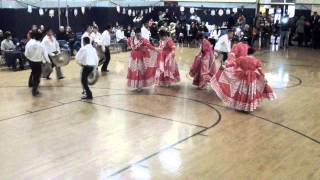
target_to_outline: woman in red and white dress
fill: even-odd
[[[135,29],[135,34],[136,35],[128,40],[128,45],[131,50],[128,69],[127,80],[127,85],[129,89],[141,91],[143,89],[141,88],[149,87],[153,85],[154,85],[154,78],[156,70],[157,57],[158,53],[155,51],[155,47],[151,45],[149,41],[141,37],[141,30],[142,29],[139,28]]]
[[[247,56],[248,54],[248,50],[250,47],[249,45],[243,42],[239,42],[239,43],[234,44],[232,48],[230,54],[229,52],[228,58],[226,62],[226,66],[228,67],[229,66],[233,66],[236,61],[236,59],[243,56]]]
[[[264,98],[271,100],[275,100],[276,96],[271,87],[268,85],[264,75],[261,62],[253,56],[255,51],[253,48],[249,48],[247,56],[242,56],[237,59],[234,67],[227,68],[223,70],[219,70],[216,74],[211,81],[211,85],[213,89],[221,100],[230,107],[240,111],[248,112],[252,112],[257,108]]]
[[[216,72],[215,59],[212,45],[211,44],[208,40],[204,38],[202,34],[199,34],[197,38],[201,43],[200,51],[196,57],[195,58],[192,66],[189,72],[189,74],[193,79],[193,85],[197,86],[200,88],[205,88],[206,86],[210,81],[210,80]]]
[[[169,86],[180,81],[180,74],[178,68],[178,66],[175,59],[175,45],[173,41],[170,37],[168,37],[167,33],[164,29],[159,31],[160,42],[158,58],[158,66],[155,79],[156,81],[156,85],[163,86]]]

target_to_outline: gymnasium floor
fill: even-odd
[[[82,89],[79,78],[80,67],[74,61],[63,69],[66,79],[57,82],[54,75],[52,81],[42,80],[40,89],[42,96],[34,99],[26,85],[30,70],[12,73],[3,69],[0,73],[0,160],[0,180],[24,179],[84,180],[103,179],[172,179],[191,180],[195,179],[206,180],[220,179],[267,180],[283,179],[298,180],[309,179],[320,180],[320,67],[319,63],[320,51],[293,48],[288,51],[271,52],[265,50],[257,53],[258,57],[263,60],[268,79],[277,94],[278,100],[271,102],[265,101],[259,109],[251,114],[243,114],[225,107],[210,88],[206,90],[199,90],[191,85],[192,81],[186,75],[198,49],[178,48],[177,55],[182,81],[179,85],[168,88],[159,88],[146,90],[141,93],[126,91],[126,76],[128,53],[112,55],[111,72],[106,76],[101,77],[93,89],[94,100],[90,102],[79,101]]]

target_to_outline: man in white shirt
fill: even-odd
[[[81,81],[82,85],[84,89],[85,94],[84,95],[81,99],[90,100],[93,98],[92,93],[88,85],[88,77],[98,65],[98,58],[96,50],[91,44],[90,42],[90,38],[86,37],[84,37],[83,40],[84,45],[78,52],[75,58],[80,65],[82,66]]]
[[[51,61],[51,56],[53,56],[60,53],[60,47],[58,42],[54,36],[54,34],[52,30],[50,28],[47,32],[47,34],[43,39],[41,43],[42,45],[46,50]],[[52,64],[52,67],[55,67],[56,73],[58,79],[62,79],[64,78],[60,67],[55,66],[53,62]],[[51,79],[49,74],[46,78],[49,80]]]
[[[121,26],[117,29],[116,33],[116,37],[117,43],[121,44],[122,50],[123,51],[127,51],[127,39],[124,34],[123,27]]]
[[[148,26],[148,25],[147,21],[146,24],[145,22],[141,29],[141,36],[145,39],[150,40],[151,33]]]
[[[29,87],[32,87],[32,95],[36,97],[39,93],[38,88],[40,81],[42,65],[42,63],[51,63],[51,62],[44,47],[42,45],[40,41],[42,37],[42,35],[38,32],[34,32],[32,33],[31,34],[31,38],[26,45],[25,50],[25,56],[28,58],[30,67],[31,67],[31,73],[29,79]]]
[[[226,61],[228,57],[228,53],[231,52],[231,41],[233,38],[234,34],[232,30],[230,30],[226,33],[228,34],[223,35],[220,37],[215,45],[215,51],[217,51],[217,52],[222,54],[223,55],[223,59],[222,59],[224,63]]]
[[[89,37],[90,41],[91,44],[92,42],[91,34],[93,30],[91,26],[88,26],[86,30],[83,34],[81,38],[81,47],[83,47],[83,38],[85,37]]]
[[[102,33],[102,44],[105,48],[105,60],[101,69],[101,72],[109,72],[108,67],[110,60],[111,59],[109,46],[111,45],[111,40],[112,26],[110,25],[108,25],[106,30]]]

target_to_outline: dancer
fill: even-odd
[[[159,34],[160,40],[160,47],[158,58],[158,66],[156,75],[155,80],[156,78],[156,85],[163,86],[169,86],[174,83],[176,83],[180,81],[180,76],[177,63],[176,64],[175,55],[175,45],[173,41],[169,36],[168,38],[167,32],[163,30],[160,30]]]
[[[228,56],[228,52],[229,54],[231,50],[231,44],[232,44],[231,40],[233,39],[234,33],[232,30],[228,30],[228,33],[220,37],[215,45],[214,50],[223,55],[222,59],[222,63],[223,63],[227,60]]]
[[[99,29],[98,26],[93,26],[93,29],[91,35],[90,33],[90,37],[93,42],[94,43],[101,44],[102,38],[102,36],[100,32],[99,33]]]
[[[243,56],[247,56],[248,54],[248,49],[251,47],[245,42],[247,41],[244,41],[240,42],[236,44],[234,44],[232,48],[230,53],[228,54],[228,58],[226,62],[226,67],[229,67],[235,65],[236,59]]]
[[[87,29],[86,30],[81,37],[81,47],[85,46],[84,45],[84,42],[83,41],[84,37],[89,37],[90,41],[91,44],[92,42],[93,41],[91,37],[91,32],[92,34],[93,30],[92,26],[87,26]]]
[[[35,96],[39,95],[38,87],[40,82],[41,72],[41,63],[44,62],[51,63],[50,59],[48,57],[45,49],[41,44],[41,40],[42,36],[40,33],[36,32],[32,32],[30,35],[30,39],[26,45],[25,50],[25,56],[28,58],[30,67],[31,67],[31,73],[29,79],[29,87],[32,87],[32,95]]]
[[[63,79],[64,77],[61,70],[61,67],[56,66],[52,61],[51,56],[54,56],[60,53],[60,47],[58,42],[54,36],[54,34],[52,30],[50,28],[47,32],[47,35],[43,38],[42,43],[41,41],[43,47],[45,48],[47,53],[48,53],[48,57],[49,57],[52,63],[52,67],[55,67],[56,73],[57,78],[59,79]],[[46,77],[49,81],[51,79],[50,77],[51,73]]]
[[[75,58],[80,65],[82,66],[81,81],[84,91],[84,95],[81,99],[91,100],[93,98],[92,93],[88,85],[88,77],[92,72],[98,65],[98,58],[96,50],[92,45],[90,42],[90,38],[88,37],[84,37],[83,40],[83,47],[81,47]]]
[[[154,79],[156,68],[157,52],[153,51],[149,51],[151,50],[155,50],[155,46],[154,48],[147,39],[142,38],[141,33],[141,29],[136,27],[135,32],[135,36],[131,38],[129,38],[128,45],[130,49],[131,47],[131,52],[130,56],[129,63],[127,78],[127,85],[129,89],[141,91],[142,89],[143,88],[151,86],[154,84]]]
[[[219,70],[215,76],[211,79],[211,85],[213,89],[221,100],[230,107],[240,111],[247,112],[252,112],[257,108],[264,98],[271,100],[275,100],[276,96],[271,87],[267,83],[262,67],[262,65],[260,61],[254,57],[255,50],[249,47],[247,56],[242,56],[236,60],[235,68],[227,68],[223,70]]]
[[[216,72],[215,59],[212,46],[210,42],[206,39],[204,38],[202,34],[198,34],[196,38],[200,41],[201,45],[200,51],[196,57],[190,70],[189,74],[193,79],[193,85],[198,86],[199,89],[206,87],[206,86],[210,81],[210,80],[215,73]]]

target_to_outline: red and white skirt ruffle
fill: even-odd
[[[178,83],[180,80],[180,75],[179,71],[178,66],[175,60],[175,54],[173,53],[169,53],[167,56],[163,57],[160,54],[159,56],[158,63],[158,67],[155,78],[155,84],[161,86],[169,86],[173,84]]]
[[[189,74],[193,79],[193,85],[197,86],[200,88],[204,88],[210,81],[216,72],[216,66],[213,58],[208,58],[202,57],[202,56],[201,52],[195,59],[189,72]]]
[[[150,53],[150,57],[146,57],[142,59],[133,59],[130,55],[127,78],[127,87],[132,90],[140,89],[154,85],[155,79],[156,66],[157,58],[157,53],[152,51]]]
[[[228,106],[237,110],[243,111],[250,112],[254,111],[260,104],[264,98],[271,100],[276,99],[276,96],[272,89],[266,82],[263,77],[257,75],[255,79],[248,81],[246,79],[242,79],[237,76],[235,72],[236,72],[234,67],[230,67],[223,70],[219,70],[216,74],[211,80],[211,86],[216,93],[219,98]]]

